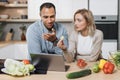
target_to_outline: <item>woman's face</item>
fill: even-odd
[[[87,23],[84,17],[79,13],[75,15],[75,19],[74,24],[76,32],[77,31],[82,31],[80,32],[85,31],[87,30]]]

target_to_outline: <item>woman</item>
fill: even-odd
[[[83,59],[87,61],[96,61],[101,55],[101,49],[103,41],[103,35],[102,31],[101,31],[97,29],[96,28],[93,15],[92,12],[86,9],[79,9],[81,10],[77,10],[74,15],[74,26],[75,32],[74,30],[69,39],[69,48],[67,49],[62,40],[59,41],[57,45],[59,47],[63,50],[64,54],[65,52],[67,56],[68,55],[68,60],[70,63],[73,59],[74,56],[77,59]],[[71,53],[74,53],[72,58]],[[67,54],[69,53],[69,55]]]

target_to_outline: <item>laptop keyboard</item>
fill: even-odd
[[[47,74],[48,69],[49,65],[49,60],[43,59],[42,58],[36,66],[35,64],[36,71],[35,69],[34,74]]]
[[[4,69],[4,60],[2,59],[0,59],[0,74],[4,74],[3,73],[1,70],[3,67]]]
[[[3,73],[1,70],[3,67],[4,69],[4,64],[1,64],[0,62],[0,74],[4,74]]]

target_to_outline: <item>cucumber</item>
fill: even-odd
[[[76,72],[69,73],[65,76],[69,79],[73,79],[83,77],[91,74],[93,72],[89,69],[84,69],[86,70],[83,70]]]

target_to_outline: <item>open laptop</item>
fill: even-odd
[[[42,53],[38,54],[31,53],[30,55],[31,57],[31,62],[35,67],[37,70],[44,71],[48,71],[46,70],[51,71],[66,71],[64,60],[64,59],[63,55],[53,54]]]

